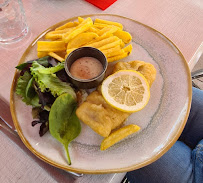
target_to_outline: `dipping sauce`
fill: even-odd
[[[75,78],[84,79],[91,79],[95,77],[96,77],[102,73],[103,69],[103,67],[101,63],[98,59],[91,57],[83,57],[78,59],[71,65],[70,70],[71,75],[75,77]]]

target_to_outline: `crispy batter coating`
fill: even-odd
[[[135,61],[124,62],[120,62],[116,63],[114,67],[113,72],[116,72],[120,70],[135,70],[139,72],[146,78],[148,82],[150,87],[151,87],[151,86],[154,81],[156,77],[156,70],[154,66],[152,64],[142,61],[135,60]]]
[[[106,102],[103,97],[99,91],[94,91],[87,97],[86,101],[82,103],[76,111],[76,113],[79,119],[92,128],[95,132],[104,137],[108,137],[111,132],[114,129],[121,126],[129,115],[130,115],[130,113],[126,113],[118,110],[112,107],[108,104]]]

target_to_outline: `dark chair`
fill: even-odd
[[[192,84],[194,88],[195,87],[199,89],[203,90],[203,73],[203,69],[201,69],[196,71],[195,71],[191,73],[192,80]],[[202,85],[201,87],[199,84],[202,83],[201,85]]]

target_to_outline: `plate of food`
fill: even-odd
[[[19,63],[12,83],[10,103],[12,116],[15,126],[22,141],[31,152],[44,161],[56,167],[69,171],[94,174],[101,173],[126,172],[140,168],[154,162],[170,149],[180,135],[188,118],[191,102],[192,92],[190,72],[187,63],[179,49],[168,38],[158,31],[148,26],[134,20],[116,15],[98,14],[76,17],[57,23],[40,34],[25,51]],[[99,51],[107,61],[106,68],[101,66],[101,70],[95,75],[89,78],[84,78],[83,72],[95,72],[100,69],[92,69],[90,60],[86,60],[95,56],[84,55],[74,61],[70,68],[78,61],[78,65],[74,68],[79,72],[75,75],[76,71],[71,72],[67,71],[67,64],[70,57],[83,48],[90,48]],[[77,80],[82,81],[97,80],[103,72],[104,78],[94,86],[85,88],[86,85],[77,85],[70,79],[70,75]],[[93,51],[84,51],[93,55]]]

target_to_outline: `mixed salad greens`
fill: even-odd
[[[67,154],[68,164],[71,164],[68,148],[69,143],[78,136],[81,130],[80,122],[75,113],[77,106],[76,88],[74,88],[69,82],[68,77],[65,71],[64,66],[64,62],[59,62],[52,57],[48,56],[42,58],[34,60],[29,61],[25,63],[21,64],[16,67],[20,72],[20,76],[17,81],[16,92],[22,99],[26,104],[32,106],[32,111],[33,117],[32,126],[41,123],[39,133],[40,136],[42,136],[49,130],[52,136],[64,145]]]

